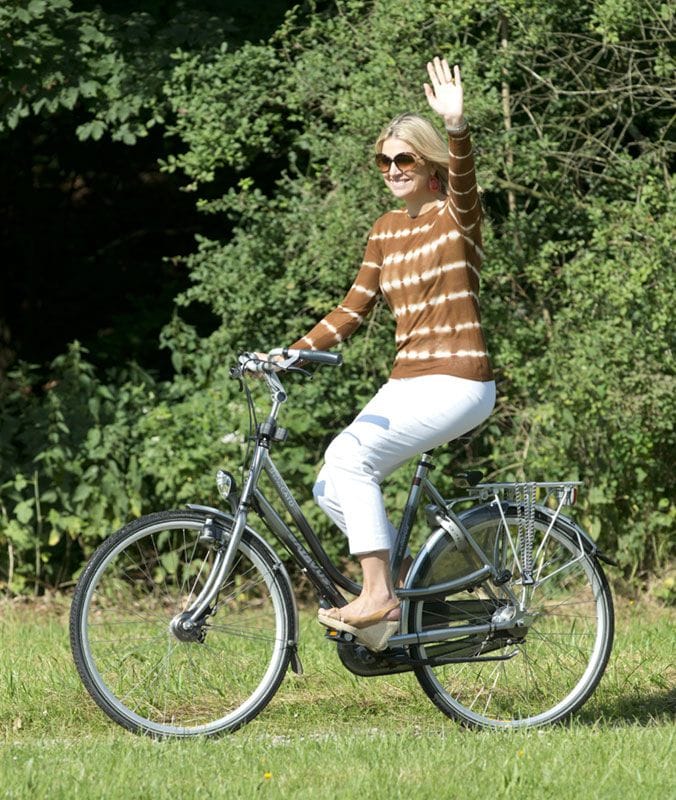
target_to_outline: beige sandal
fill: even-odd
[[[334,616],[333,613],[340,615],[341,608],[320,609],[318,613],[318,620],[322,625],[335,630],[351,633],[358,643],[362,644],[372,651],[378,652],[387,648],[388,640],[399,630],[400,620],[387,620],[383,619],[389,612],[399,607],[399,603],[397,602],[365,617],[355,618],[348,622],[340,616]]]

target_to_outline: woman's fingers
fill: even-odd
[[[427,70],[431,84],[424,83],[425,93],[430,107],[445,118],[447,125],[455,125],[457,121],[462,119],[463,113],[463,92],[459,67],[456,63],[452,70],[446,59],[435,56],[432,61],[427,62]]]
[[[461,85],[460,70],[458,64],[454,65],[453,72],[446,59],[441,59],[435,55],[434,60],[427,63],[427,70],[431,81],[432,87],[436,90],[438,86],[449,85]]]
[[[450,68],[445,58],[441,62],[441,67],[445,81],[451,83],[453,79]],[[456,67],[457,70],[457,64]]]

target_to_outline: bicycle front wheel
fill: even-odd
[[[431,662],[416,668],[416,675],[424,691],[442,712],[470,727],[511,728],[545,725],[563,720],[587,700],[599,682],[610,655],[614,631],[612,597],[604,574],[596,559],[585,551],[577,537],[566,528],[557,524],[550,529],[548,516],[540,512],[536,515],[533,548],[533,584],[522,581],[516,510],[506,511],[504,522],[498,509],[485,506],[471,511],[463,522],[485,553],[513,575],[505,586],[494,586],[489,580],[471,590],[410,605],[409,630],[420,631],[445,625],[474,625],[511,618],[517,600],[526,610],[519,627],[414,648],[414,657]],[[458,549],[458,541],[445,533],[431,546],[414,579],[415,586],[429,586],[466,574],[479,566],[470,548]],[[455,663],[439,664],[444,659]]]
[[[249,530],[245,530],[232,569],[204,621],[189,635],[176,630],[175,619],[193,604],[212,572],[216,551],[200,541],[206,516],[193,511],[155,513],[133,522],[105,541],[94,554],[76,587],[71,612],[71,644],[76,666],[87,690],[106,715],[129,730],[163,736],[208,735],[236,729],[259,713],[274,695],[289,664],[289,643],[295,641],[295,607],[287,576],[271,549]]]

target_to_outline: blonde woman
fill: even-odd
[[[314,488],[315,500],[347,535],[351,553],[359,559],[363,572],[362,594],[342,608],[320,609],[318,619],[324,626],[353,633],[358,641],[375,651],[384,649],[398,627],[400,612],[390,572],[390,554],[396,532],[387,519],[380,486],[383,479],[409,458],[458,437],[488,418],[495,403],[495,386],[481,326],[478,297],[482,257],[480,228],[481,216],[469,131],[463,112],[463,89],[458,65],[452,71],[446,61],[436,58],[427,65],[430,83],[423,86],[430,106],[442,119],[447,132],[446,142],[426,118],[402,113],[383,130],[376,143],[375,162],[389,191],[404,205],[380,217],[371,229],[364,259],[355,280],[343,301],[292,348],[328,350],[352,334],[371,310],[379,294],[383,294],[396,319],[396,354],[390,378],[349,426],[335,438],[325,453],[325,462]]]

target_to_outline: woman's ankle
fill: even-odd
[[[406,577],[411,566],[413,562],[412,556],[405,556],[403,560],[400,568],[398,577],[396,583],[397,588],[403,587]]]

